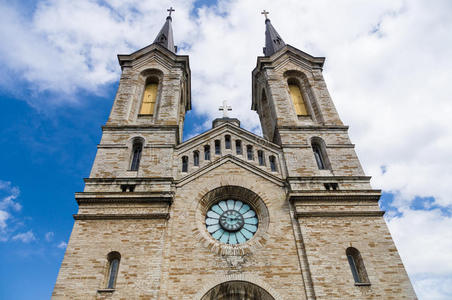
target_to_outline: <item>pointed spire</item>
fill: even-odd
[[[280,36],[272,25],[270,19],[266,16],[270,13],[264,10],[261,14],[264,14],[266,19],[265,20],[266,27],[265,38],[266,36],[265,46],[263,50],[265,56],[270,56],[281,49],[282,48],[286,45]]]
[[[172,25],[172,21],[171,14],[175,10],[171,7],[166,11],[170,12],[166,19],[166,21],[153,43],[157,43],[166,48],[170,51],[176,54],[177,48],[174,44]]]

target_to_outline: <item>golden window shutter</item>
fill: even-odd
[[[156,83],[148,83],[146,86],[143,96],[143,99],[140,111],[140,114],[149,115],[153,115],[156,101],[158,88],[158,84]]]

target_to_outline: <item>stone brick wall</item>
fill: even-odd
[[[190,72],[187,57],[174,55],[156,45],[151,45],[130,55],[119,55],[123,72],[113,107],[102,137],[84,192],[76,193],[79,209],[53,294],[54,299],[199,299],[225,281],[245,281],[264,290],[275,299],[412,299],[416,297],[378,206],[380,190],[372,190],[369,177],[365,175],[347,133],[348,128],[342,124],[329,94],[321,72],[323,61],[289,46],[269,57],[258,58],[258,65],[253,72],[253,108],[259,113],[265,138],[259,137],[227,122],[181,144],[184,113],[190,107]],[[234,246],[221,243],[212,238],[205,228],[205,212],[216,199],[206,195],[217,189],[226,191],[232,187],[248,192],[235,196],[254,207],[259,219],[259,230],[248,242]],[[137,116],[147,75],[159,77],[159,93],[156,113],[152,116]],[[349,246],[360,250],[371,285],[359,286],[355,285],[345,252]],[[287,78],[298,79],[311,116],[296,116],[288,91]],[[120,252],[121,259],[115,290],[105,290],[108,264],[107,255],[112,251]],[[313,137],[321,138],[330,168],[319,170],[311,146]],[[139,171],[129,171],[133,140],[138,137],[144,141]],[[268,155],[277,157],[277,172],[270,171]],[[204,161],[203,145],[211,145],[211,161]],[[181,156],[189,156],[188,172],[181,172]],[[257,150],[265,151],[266,166],[258,165]],[[254,160],[247,160],[246,145],[253,145]],[[193,166],[193,153],[197,149],[200,155],[200,166]],[[235,140],[242,140],[242,156],[235,153]],[[221,154],[215,155],[215,139],[221,140]],[[225,135],[231,135],[231,149],[225,149]],[[262,102],[262,90],[266,93],[267,103]]]

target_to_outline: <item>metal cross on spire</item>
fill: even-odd
[[[219,107],[219,111],[223,111],[223,118],[228,118],[227,113],[228,111],[232,111],[232,107],[227,105],[227,100],[224,100],[223,103],[223,105]]]
[[[171,17],[171,13],[175,11],[175,8],[174,10],[171,6],[170,8],[166,10],[169,12],[169,16]]]
[[[267,21],[268,17],[269,11],[268,13],[265,9],[261,12],[261,14],[265,15],[265,18]]]

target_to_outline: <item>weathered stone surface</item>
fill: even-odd
[[[123,71],[112,111],[106,125],[89,178],[85,180],[85,191],[76,194],[79,209],[53,294],[54,299],[270,299],[412,299],[416,297],[378,206],[380,191],[371,189],[369,177],[365,175],[347,133],[348,128],[342,124],[328,92],[321,71],[324,59],[313,57],[288,45],[270,57],[260,57],[253,73],[253,107],[261,118],[264,139],[239,127],[237,122],[219,121],[214,128],[181,144],[181,137],[185,112],[190,106],[190,73],[187,57],[174,55],[156,45],[151,45],[128,56],[119,56]],[[258,230],[248,242],[237,245],[227,245],[216,240],[206,231],[205,214],[211,204],[229,196],[248,203],[256,211],[259,221]],[[159,77],[157,112],[154,116],[138,116],[146,75]],[[354,247],[360,251],[369,280],[365,285],[355,285],[346,254],[347,247]],[[310,116],[296,116],[286,82],[290,77],[299,80]],[[107,289],[108,254],[113,251],[121,255],[115,289]],[[130,171],[133,143],[137,137],[144,143],[138,171]],[[311,144],[313,139],[322,141],[326,169],[318,168]],[[204,148],[210,145],[210,159],[204,158]],[[188,159],[187,170],[182,169],[183,158]],[[199,164],[194,164],[194,155],[199,152]],[[271,169],[270,158],[275,160],[275,169]],[[252,156],[248,157],[247,146],[251,147]],[[237,151],[237,140],[241,146],[241,153]],[[216,140],[220,146],[216,154]],[[227,137],[231,145],[226,146]]]

